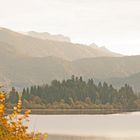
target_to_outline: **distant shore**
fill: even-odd
[[[78,114],[88,114],[92,115],[101,114],[113,114],[120,113],[133,112],[140,111],[140,110],[136,109],[121,109],[123,110],[117,109],[31,109],[31,114],[42,115],[60,115],[67,114],[71,115]],[[14,110],[10,109],[7,109],[7,114],[11,113]],[[22,113],[23,112],[27,109],[22,109]]]

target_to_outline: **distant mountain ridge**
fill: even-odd
[[[46,39],[49,40],[57,41],[66,42],[71,42],[70,38],[62,35],[61,34],[55,35],[53,35],[47,32],[40,32],[30,31],[26,33],[28,35],[32,37],[33,37],[46,40]]]
[[[68,42],[64,42],[51,40],[45,39],[46,40],[33,37],[12,31],[4,28],[0,30],[0,42],[6,43],[7,44],[11,46],[13,46],[14,51],[20,55],[31,57],[45,57],[49,56],[58,57],[67,60],[74,60],[83,58],[96,57],[106,56],[111,57],[115,57],[120,56],[122,55],[118,54],[109,51],[105,51],[101,49],[96,47],[92,47],[80,44],[75,44]]]

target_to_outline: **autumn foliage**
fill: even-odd
[[[5,98],[5,93],[1,92],[0,93],[0,140],[46,140],[47,134],[35,133],[36,132],[29,133],[27,132],[28,126],[24,125],[25,123],[29,121],[29,116],[30,110],[28,110],[23,114],[21,114],[21,110],[22,102],[20,98],[19,98],[17,106],[16,105],[13,109],[13,113],[9,115],[6,115]]]

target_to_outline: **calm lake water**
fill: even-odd
[[[140,112],[135,112],[133,113],[120,114],[106,115],[31,115],[30,117],[30,121],[29,128],[32,132],[34,130],[36,131],[47,132],[49,135],[48,140],[140,140]]]

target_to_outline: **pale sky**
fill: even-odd
[[[140,54],[140,0],[0,0],[0,26],[12,29],[18,31],[28,31],[33,30],[41,32],[49,32],[53,34],[63,34],[70,37],[73,43],[74,42],[88,44],[95,43],[99,46],[104,46],[114,51],[121,53],[130,55],[133,54]]]

